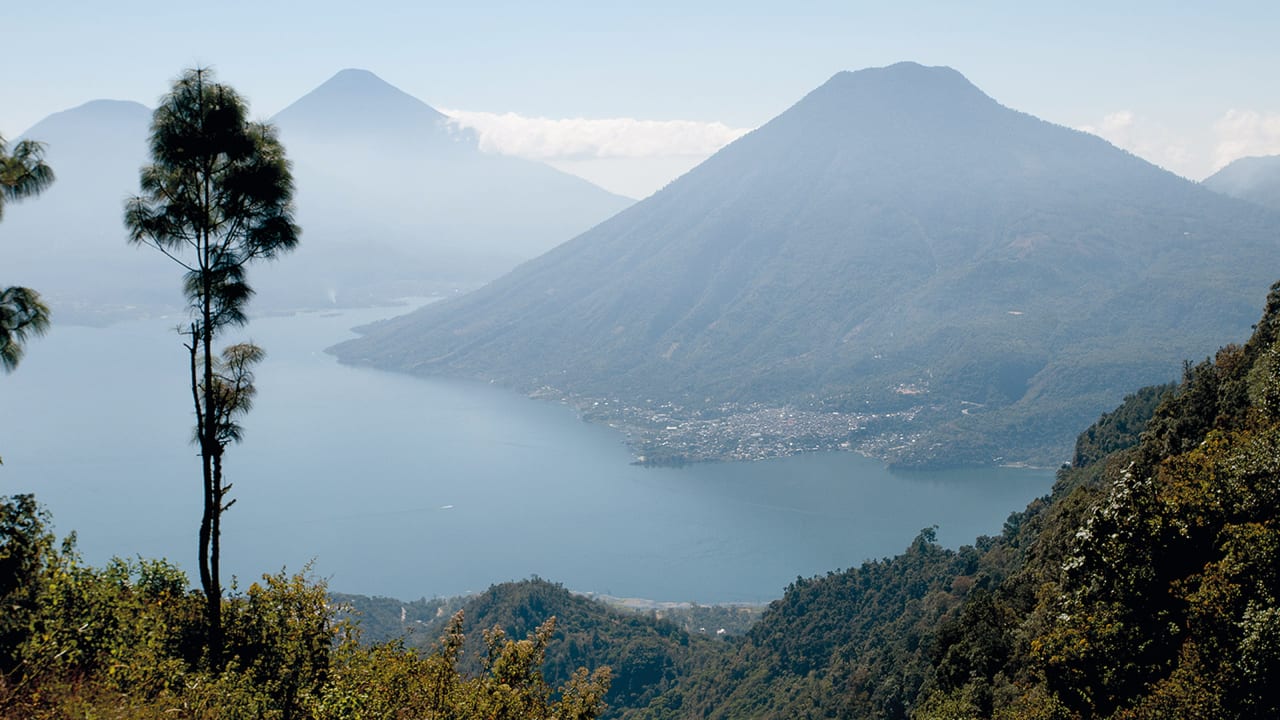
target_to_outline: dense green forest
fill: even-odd
[[[1272,688],[1280,671],[1277,568],[1280,552],[1276,485],[1280,423],[1280,290],[1275,287],[1252,340],[1185,369],[1182,383],[1140,389],[1078,437],[1073,463],[1061,470],[1052,493],[1010,516],[1001,533],[955,551],[939,546],[927,528],[902,555],[795,582],[744,637],[684,648],[682,635],[644,625],[543,582],[498,586],[463,606],[470,617],[516,632],[528,631],[541,612],[563,617],[566,642],[547,666],[549,677],[562,678],[575,663],[607,662],[632,691],[611,693],[610,716],[645,718],[834,717],[867,718],[1257,718],[1280,713]],[[636,672],[631,652],[655,637],[650,649],[654,672]]]
[[[651,718],[698,717],[1007,718],[1260,718],[1280,715],[1280,512],[1280,290],[1273,286],[1263,318],[1246,345],[1224,347],[1214,358],[1186,368],[1181,385],[1140,390],[1079,437],[1074,464],[1062,470],[1051,495],[1010,516],[1002,534],[954,551],[938,547],[927,529],[902,556],[819,578],[797,580],[730,655],[694,674],[636,715]]]
[[[177,567],[163,561],[114,561],[99,569],[82,564],[72,538],[57,544],[33,498],[27,494],[0,502],[0,672],[0,717],[7,718],[509,718],[597,718],[610,683],[609,669],[576,670],[556,689],[548,685],[541,674],[547,648],[555,633],[555,618],[545,618],[522,639],[511,639],[497,628],[481,632],[480,657],[468,661],[469,673],[460,671],[464,647],[463,614],[456,614],[447,624],[434,647],[425,652],[407,648],[401,641],[362,644],[358,628],[340,619],[323,583],[303,575],[271,575],[223,598],[224,664],[215,670],[207,648],[204,598]]]
[[[0,511],[0,717],[66,717],[595,717],[604,712],[629,719],[761,717],[1126,719],[1276,717],[1280,711],[1280,484],[1280,286],[1274,286],[1252,338],[1186,368],[1181,384],[1138,391],[1080,436],[1074,463],[1062,469],[1052,493],[1010,516],[1001,533],[954,551],[940,546],[926,528],[902,555],[813,578],[798,578],[744,636],[716,639],[651,614],[623,612],[538,579],[499,586],[468,600],[456,615],[444,601],[421,601],[422,635],[442,639],[361,643],[359,630],[318,581],[282,573],[229,593],[223,608],[227,665],[214,671],[203,643],[203,597],[177,568],[161,560],[115,561],[99,569],[80,562],[72,538],[57,543],[32,496],[9,497]]]

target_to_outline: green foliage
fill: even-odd
[[[29,634],[31,618],[39,605],[36,590],[40,587],[39,578],[49,558],[54,552],[54,536],[47,528],[47,515],[40,511],[32,494],[4,498],[0,503],[0,611],[0,668],[0,674],[12,673],[20,661],[19,648]]]
[[[760,618],[766,608],[760,604],[741,604],[703,605],[695,603],[690,603],[645,612],[656,620],[665,620],[674,624],[687,633],[705,635],[712,635],[727,640],[746,634]]]
[[[899,556],[793,583],[742,639],[720,643],[639,614],[624,614],[538,579],[496,587],[473,599],[443,627],[430,624],[447,603],[421,601],[414,611],[444,638],[428,653],[399,640],[363,646],[355,628],[339,620],[322,584],[281,573],[225,599],[228,663],[219,672],[200,653],[201,601],[178,571],[165,563],[115,561],[102,569],[82,567],[70,543],[57,548],[31,498],[12,498],[0,518],[4,541],[0,562],[16,579],[2,588],[14,613],[4,618],[6,671],[0,690],[0,713],[29,717],[106,714],[103,707],[133,717],[523,717],[598,717],[608,697],[613,716],[630,718],[729,717],[989,718],[1046,720],[1275,717],[1280,711],[1280,496],[1280,372],[1280,283],[1252,340],[1187,369],[1178,388],[1137,392],[1082,436],[1076,464],[1062,469],[1051,495],[1010,516],[1001,535],[955,551],[939,547],[928,528]],[[609,671],[581,668],[607,660],[619,672],[611,690]]]
[[[1147,387],[1127,396],[1118,408],[1101,416],[1098,421],[1078,436],[1072,466],[1081,467],[1095,463],[1116,452],[1136,445],[1159,404],[1176,387],[1171,384]]]
[[[200,603],[188,590],[183,572],[163,561],[126,561],[117,559],[100,569],[83,565],[70,539],[56,548],[30,496],[20,496],[6,505],[7,518],[21,518],[21,523],[5,522],[3,555],[24,557],[18,584],[5,595],[12,612],[6,615],[3,644],[0,648],[5,660],[0,686],[0,712],[11,706],[39,709],[41,688],[87,677],[95,678],[99,692],[130,694],[140,699],[154,698],[171,691],[200,655]]]
[[[200,68],[185,71],[154,112],[149,144],[153,163],[142,168],[140,175],[141,194],[126,203],[124,219],[131,243],[157,248],[185,269],[184,292],[205,333],[245,322],[244,307],[253,292],[245,280],[246,265],[257,260],[269,260],[295,249],[300,231],[293,221],[293,182],[288,162],[273,126],[249,121],[246,103],[231,87],[216,82],[211,70]]]
[[[545,618],[555,616],[556,642],[546,647],[541,669],[548,683],[570,683],[581,666],[610,667],[611,683],[607,699],[610,716],[620,716],[644,707],[679,680],[721,653],[726,644],[710,637],[684,631],[671,622],[635,612],[614,609],[598,601],[573,594],[557,584],[535,579],[492,586],[485,592],[469,599],[461,606],[467,620],[461,629],[470,639],[463,657],[480,658],[491,643],[479,643],[480,634],[497,628],[506,636],[536,635]],[[409,637],[411,644],[432,636],[445,628],[438,622]],[[464,661],[461,666],[468,673],[478,674],[487,671],[478,660]]]
[[[49,326],[50,311],[36,291],[23,287],[8,287],[0,291],[0,368],[9,373],[16,368],[21,360],[25,349],[25,344],[31,337],[44,334]]]
[[[1280,363],[1280,290],[1276,284],[1253,337],[1244,346],[1228,346],[1203,363],[1187,366],[1179,386],[1147,388],[1132,395],[1080,436],[1075,462],[1060,471],[1052,493],[1010,517],[1001,535],[953,553],[933,546],[927,532],[899,557],[792,584],[730,656],[712,660],[650,704],[641,717],[819,717],[1042,720],[1277,717],[1280,707],[1275,689],[1280,679],[1280,468]]]
[[[3,137],[0,137],[0,220],[3,216],[6,202],[16,201],[36,195],[49,187],[55,179],[53,171],[44,161],[44,147],[42,143],[30,140],[24,140],[16,144],[11,151]]]
[[[412,602],[381,596],[367,596],[354,594],[331,592],[330,598],[338,617],[359,627],[361,640],[373,644],[403,639],[408,645],[423,648],[433,646],[445,621],[462,608],[467,600],[466,596],[450,598],[421,598]]]
[[[183,269],[183,289],[192,319],[186,330],[191,392],[196,418],[195,437],[202,459],[203,491],[198,560],[201,586],[205,594],[208,649],[216,666],[223,658],[222,587],[220,577],[220,520],[233,501],[226,497],[231,486],[223,479],[223,457],[228,444],[241,439],[242,431],[235,419],[249,409],[254,391],[251,367],[263,357],[261,349],[247,342],[226,348],[219,359],[212,347],[221,330],[247,322],[246,307],[254,292],[246,280],[249,264],[278,257],[296,248],[300,231],[293,221],[293,179],[283,148],[272,125],[248,121],[247,105],[231,87],[215,82],[211,70],[200,68],[185,71],[154,111],[150,137],[152,163],[140,169],[141,194],[126,201],[124,217],[130,243],[155,248]]]
[[[189,588],[184,573],[164,561],[113,561],[102,569],[84,566],[70,541],[57,548],[32,497],[19,495],[0,506],[0,564],[16,571],[4,588],[6,605],[0,649],[6,664],[0,673],[0,717],[45,718],[84,717],[121,718],[253,718],[273,720],[358,718],[523,719],[591,720],[602,714],[611,671],[577,669],[554,689],[541,673],[556,626],[554,617],[544,621],[523,639],[511,640],[499,629],[486,630],[477,672],[463,672],[463,616],[459,612],[447,626],[437,650],[426,655],[396,642],[362,645],[355,627],[337,618],[323,583],[280,572],[224,599],[227,662],[220,670],[210,665],[202,647],[204,597]]]
[[[254,687],[265,693],[285,708],[296,706],[302,697],[314,693],[325,681],[330,665],[330,651],[336,632],[325,586],[302,575],[288,576],[282,573],[264,577],[262,583],[254,582],[243,595],[233,595],[224,612],[226,651],[234,671],[247,677]]]
[[[1002,572],[995,564],[985,568],[979,562],[991,541],[985,538],[977,546],[951,551],[936,545],[934,531],[927,528],[903,555],[811,579],[797,578],[781,600],[774,602],[729,657],[708,663],[649,708],[645,717],[846,717],[907,718],[922,688],[932,683],[931,652],[937,627],[955,614],[966,596],[992,582],[991,574]]]
[[[0,288],[0,368],[9,373],[16,368],[22,358],[25,343],[30,337],[40,335],[48,330],[50,311],[33,289],[22,287]],[[36,195],[49,187],[54,179],[54,172],[43,160],[43,144],[28,140],[18,142],[10,153],[4,138],[0,136],[0,218],[2,220],[6,201],[14,201]]]
[[[1280,319],[1280,285],[1275,286],[1253,338],[1243,346],[1227,346],[1211,360],[1186,368],[1183,382],[1159,402],[1137,446],[1096,459],[1111,437],[1132,436],[1132,432],[1114,433],[1117,417],[1130,417],[1135,404],[1106,417],[1081,438],[1081,466],[1065,474],[1035,541],[1037,551],[995,591],[994,602],[1003,605],[1001,623],[961,622],[945,631],[938,673],[941,688],[925,703],[940,706],[964,694],[987,693],[993,698],[992,714],[1021,716],[1033,696],[1048,716],[1096,718],[1248,718],[1273,716],[1280,710],[1272,689],[1280,671],[1280,658],[1274,654],[1274,609],[1280,599],[1279,493],[1274,479],[1280,476],[1280,423],[1274,411],[1276,329]],[[994,636],[1012,650],[996,673],[971,652]],[[981,609],[976,598],[965,612]]]
[[[319,720],[414,717],[433,718],[484,718],[494,720],[521,720],[525,718],[555,718],[561,720],[590,720],[600,715],[610,679],[607,667],[590,674],[579,668],[566,683],[553,691],[540,673],[548,643],[554,633],[555,618],[549,619],[523,640],[510,640],[498,629],[484,632],[485,650],[481,673],[468,676],[460,674],[457,665],[465,643],[462,612],[450,619],[436,651],[424,656],[394,641],[365,648],[352,633],[335,649],[336,659],[330,681],[307,704],[308,715]]]

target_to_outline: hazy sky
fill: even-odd
[[[999,102],[1057,123],[1088,129],[1170,170],[1198,180],[1238,155],[1280,153],[1280,2],[1061,2],[698,2],[498,2],[225,0],[197,3],[132,0],[2,0],[0,9],[6,55],[0,66],[0,133],[12,138],[46,115],[98,98],[129,99],[152,105],[184,66],[209,65],[250,99],[255,115],[267,118],[344,67],[367,68],[400,88],[478,128],[488,148],[536,157],[633,195],[647,193],[737,135],[770,119],[836,72],[908,60],[954,67]]]

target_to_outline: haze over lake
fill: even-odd
[[[1000,469],[913,474],[889,473],[876,461],[850,454],[815,454],[755,463],[704,464],[677,469],[636,467],[618,432],[580,421],[573,409],[476,383],[426,379],[340,365],[322,349],[351,335],[347,328],[404,311],[382,308],[257,319],[244,334],[269,352],[257,375],[260,396],[245,421],[246,441],[228,451],[225,469],[238,502],[224,517],[223,568],[244,586],[263,572],[300,569],[308,560],[333,590],[409,598],[483,590],[488,584],[537,574],[573,589],[664,600],[751,601],[777,598],[790,580],[901,552],[921,528],[937,524],[940,541],[953,547],[999,531],[1007,515],[1050,488],[1052,472]],[[172,329],[182,318],[137,320],[103,328],[57,325],[52,332],[32,342],[20,370],[0,379],[0,492],[34,492],[51,512],[59,535],[75,529],[86,561],[97,564],[113,556],[169,557],[193,576],[199,508],[199,456],[190,441],[192,421],[184,349]]]

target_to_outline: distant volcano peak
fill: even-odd
[[[277,114],[272,120],[283,127],[322,127],[331,129],[341,127],[356,129],[366,125],[369,117],[396,118],[405,126],[432,126],[443,121],[446,117],[427,104],[389,83],[368,69],[348,68],[341,70],[310,92]]]
[[[883,67],[839,72],[812,93],[809,97],[831,95],[865,101],[875,100],[907,103],[923,99],[936,102],[978,101],[995,104],[993,100],[974,85],[961,73],[947,66],[925,66],[914,62],[906,61]]]
[[[138,102],[106,99],[96,99],[72,108],[52,114],[24,132],[22,137],[43,140],[48,137],[87,132],[108,133],[120,128],[131,131],[135,128],[145,129],[151,117],[151,110]]]
[[[1127,389],[1173,376],[1177,366],[1149,361],[1151,347],[1172,348],[1165,356],[1201,357],[1224,338],[1248,332],[1256,299],[1273,282],[1274,218],[1226,200],[1093,137],[1002,106],[951,68],[901,63],[836,75],[777,117],[737,140],[660,192],[470,295],[435,304],[379,327],[336,350],[344,360],[418,372],[484,378],[529,391],[547,387],[640,409],[668,401],[696,419],[703,408],[805,406],[861,414],[921,408],[911,431],[925,440],[893,451],[926,463],[941,458],[1011,458],[1044,464],[1069,455],[1074,430],[1116,403]],[[727,432],[708,444],[692,434],[679,442],[655,435],[645,450],[722,458],[720,447],[745,447],[762,436]]]
[[[359,68],[347,68],[337,72],[333,76],[318,87],[316,91],[325,90],[333,92],[393,92],[399,94],[406,94],[371,71]]]
[[[373,72],[362,68],[345,68],[336,72],[330,81],[341,80],[370,80],[380,82],[385,82]]]

